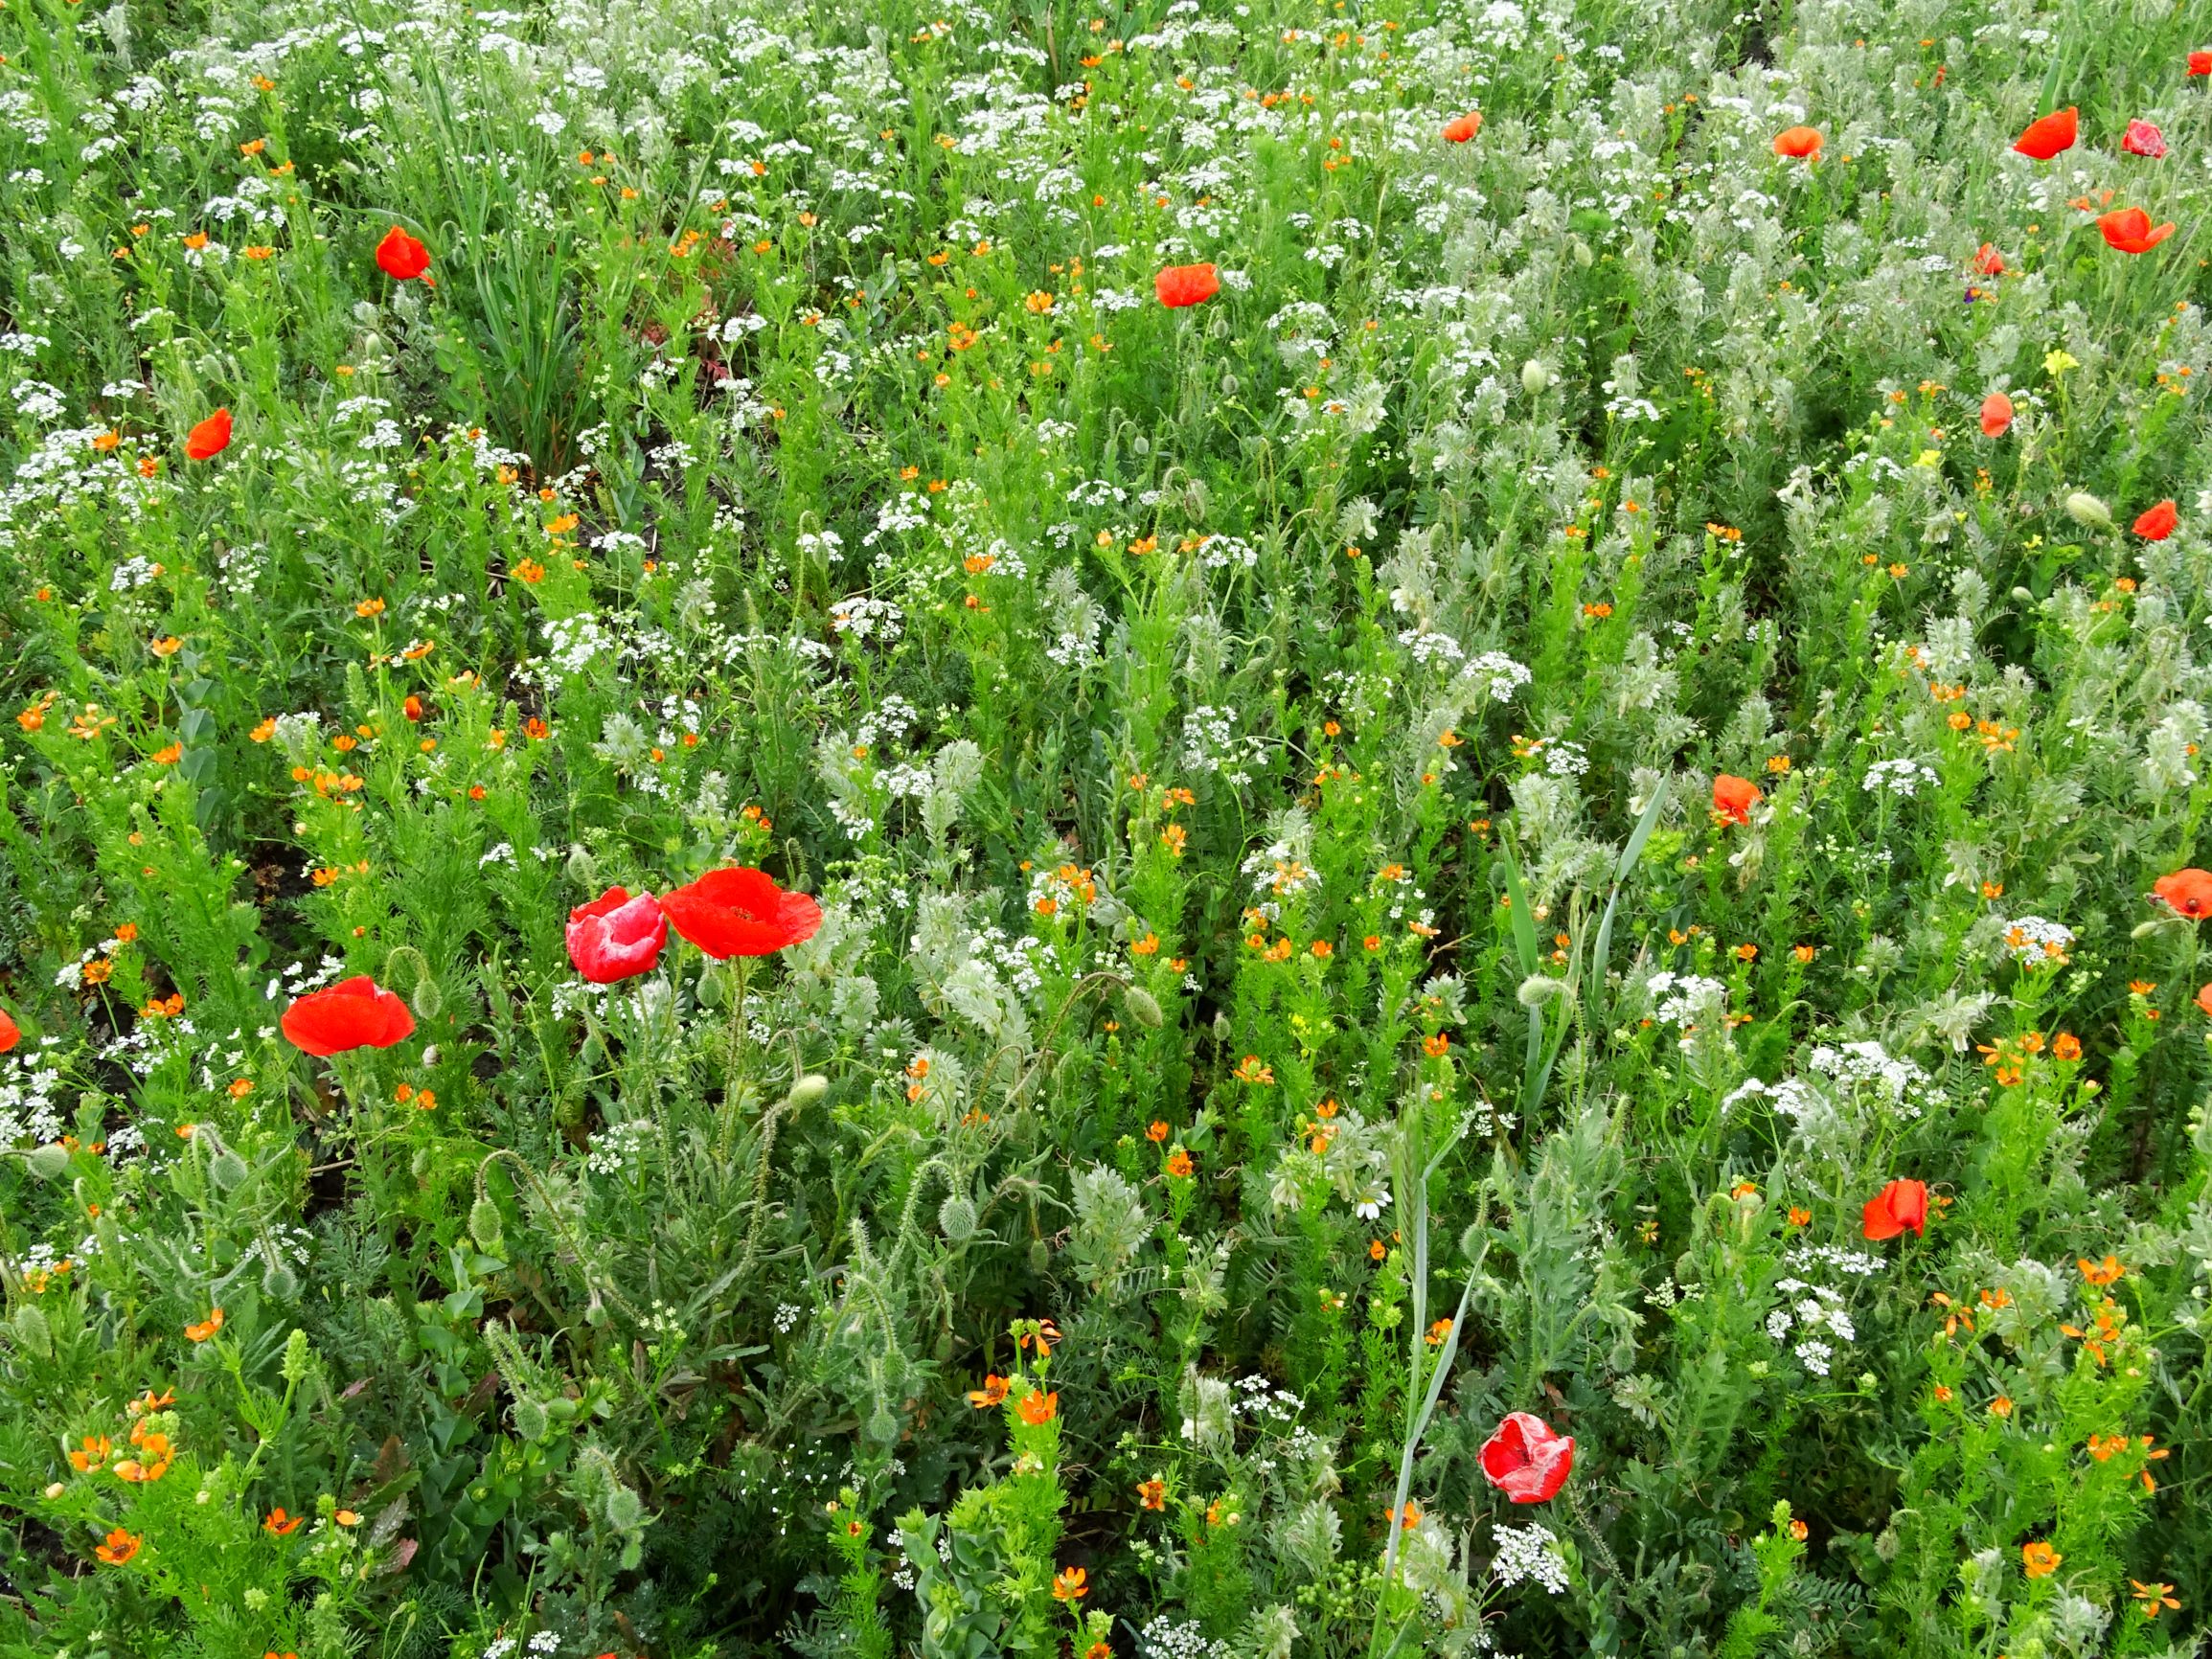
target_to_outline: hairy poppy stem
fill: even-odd
[[[732,989],[729,1045],[722,1127],[718,1146],[718,1161],[726,1162],[731,1150],[741,1101],[743,1059],[748,1038],[745,1006],[750,959],[741,956],[734,960],[734,985]]]

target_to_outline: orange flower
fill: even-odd
[[[1194,1161],[1188,1151],[1178,1147],[1170,1153],[1166,1163],[1167,1173],[1177,1178],[1190,1178],[1196,1170]]]
[[[2083,1051],[2079,1039],[2070,1034],[2062,1032],[2053,1039],[2052,1050],[2054,1058],[2063,1061],[2079,1061]]]
[[[194,1343],[206,1342],[222,1328],[224,1317],[223,1310],[218,1307],[212,1309],[206,1320],[186,1326],[184,1333]]]
[[[1445,125],[1440,133],[1446,141],[1455,144],[1463,144],[1474,138],[1480,132],[1484,118],[1479,111],[1471,111],[1456,118]]]
[[[2170,498],[2159,502],[2136,517],[2132,527],[2135,534],[2147,540],[2162,541],[2170,537],[2178,523],[2178,515],[2176,502]]]
[[[2015,1406],[2008,1396],[2000,1394],[1992,1400],[1988,1408],[1990,1415],[2002,1419],[2009,1419]]]
[[[1817,159],[1825,140],[1817,129],[1805,125],[1795,125],[1779,132],[1771,142],[1774,154],[1787,158],[1806,160]]]
[[[2208,984],[2200,989],[2195,999],[2196,1006],[2209,1016],[2212,1016],[2212,984]]]
[[[1161,1476],[1155,1475],[1139,1483],[1136,1489],[1142,1509],[1154,1511],[1165,1511],[1165,1484]]]
[[[2021,1552],[2024,1573],[2030,1579],[2052,1576],[2064,1558],[2047,1542],[2030,1542],[2022,1545]]]
[[[186,451],[188,459],[194,461],[206,461],[222,452],[231,443],[234,421],[226,406],[219,409],[192,427],[187,435]]]
[[[1439,1032],[1424,1038],[1423,1045],[1425,1054],[1430,1057],[1442,1057],[1448,1053],[1449,1046],[1449,1038],[1447,1033]]]
[[[2003,436],[2013,422],[2015,411],[2012,399],[2003,392],[1992,392],[1983,400],[1980,411],[1980,426],[1984,436],[1995,439]]]
[[[72,1449],[67,1454],[70,1465],[80,1472],[89,1472],[98,1468],[105,1463],[111,1449],[111,1442],[103,1434],[81,1437],[80,1449]]]
[[[1737,825],[1747,825],[1750,820],[1750,809],[1762,800],[1761,791],[1749,780],[1724,773],[1715,776],[1712,787],[1713,809],[1721,818]]]
[[[2078,109],[2073,105],[2063,110],[2043,116],[2029,125],[2011,148],[2016,151],[2037,160],[2047,161],[2074,146],[2078,135]]]
[[[1057,1414],[1057,1391],[1049,1393],[1038,1390],[1025,1395],[1019,1402],[1018,1410],[1023,1420],[1033,1426],[1039,1426],[1053,1420]]]
[[[1155,289],[1159,303],[1167,308],[1180,308],[1197,305],[1214,296],[1220,290],[1216,266],[1208,261],[1187,265],[1164,267],[1155,277]]]
[[[1146,1133],[1146,1138],[1155,1144],[1165,1143],[1171,1132],[1169,1125],[1164,1121],[1155,1121],[1149,1125]]]
[[[984,1385],[981,1389],[969,1391],[968,1398],[969,1404],[976,1409],[987,1409],[1002,1404],[1009,1393],[1009,1383],[1007,1378],[996,1374],[987,1374]]]
[[[2100,233],[2109,245],[2121,252],[2132,255],[2148,252],[2169,238],[2178,227],[2171,221],[2154,226],[2147,213],[2139,207],[2110,212],[2100,216],[2096,222]]]
[[[1053,1592],[1055,1599],[1070,1602],[1080,1600],[1088,1594],[1085,1569],[1072,1565],[1056,1574],[1053,1583]]]
[[[118,1527],[109,1532],[103,1543],[96,1547],[96,1555],[102,1562],[111,1565],[123,1565],[132,1559],[139,1551],[143,1540],[141,1535],[132,1534]]]
[[[2086,1282],[2092,1285],[2102,1287],[2117,1282],[2126,1273],[2124,1266],[2115,1256],[2109,1254],[2100,1261],[2093,1261],[2086,1257],[2078,1259],[2078,1268]]]
[[[263,1525],[264,1531],[275,1536],[286,1536],[303,1525],[305,1517],[300,1515],[289,1515],[283,1506],[276,1506],[265,1519]]]

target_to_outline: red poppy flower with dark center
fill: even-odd
[[[2179,916],[2191,920],[2201,920],[2212,913],[2212,873],[2194,867],[2189,867],[2158,878],[2154,884],[2154,896]]]
[[[1775,154],[1791,159],[1816,159],[1825,141],[1818,129],[1806,125],[1796,125],[1782,130],[1772,139],[1772,148]]]
[[[233,440],[233,419],[226,406],[217,411],[192,427],[188,433],[185,446],[187,458],[195,461],[208,460],[223,451]]]
[[[1459,144],[1469,142],[1478,134],[1483,123],[1483,117],[1479,111],[1471,111],[1448,122],[1442,129],[1442,137],[1448,142]]]
[[[2116,250],[2130,254],[2141,254],[2149,251],[2169,238],[2178,227],[2171,221],[2154,226],[2146,211],[2137,206],[2101,215],[2096,223],[2105,240]]]
[[[2166,498],[2146,511],[2133,521],[2132,530],[2138,536],[2151,541],[2161,541],[2171,536],[2178,522],[2178,507],[2174,500]]]
[[[758,869],[736,867],[712,871],[692,883],[662,895],[658,904],[678,934],[717,960],[769,955],[813,937],[821,922],[820,905],[812,896],[784,891],[770,876]]]
[[[2192,78],[2204,77],[2212,77],[2212,50],[2189,52],[2187,58],[2187,76]]]
[[[305,1052],[322,1057],[364,1048],[390,1048],[412,1034],[416,1025],[405,1002],[363,974],[295,999],[281,1018],[281,1028],[286,1038]]]
[[[5,1054],[17,1046],[21,1036],[20,1027],[4,1010],[0,1010],[0,1054]]]
[[[1916,1180],[1900,1179],[1889,1182],[1880,1193],[1863,1206],[1862,1229],[1865,1239],[1879,1241],[1897,1237],[1908,1229],[1918,1235],[1924,1235],[1927,1211],[1927,1194],[1926,1183]]]
[[[2014,150],[2038,160],[2050,160],[2075,145],[2078,135],[2078,108],[2070,106],[2065,109],[2043,116],[2030,124],[2012,147]]]
[[[1219,290],[1217,267],[1211,262],[1164,267],[1155,277],[1155,289],[1160,305],[1172,308],[1179,308],[1197,305],[1214,296]]]
[[[376,248],[375,259],[379,268],[396,281],[406,281],[420,278],[429,267],[430,258],[427,247],[395,224]]]
[[[1712,796],[1714,809],[1735,825],[1749,824],[1751,808],[1762,800],[1762,793],[1749,780],[1728,774],[1719,774],[1714,779]]]
[[[1480,1451],[1480,1464],[1487,1481],[1518,1505],[1549,1501],[1562,1489],[1572,1469],[1575,1446],[1574,1438],[1559,1435],[1539,1419],[1523,1411],[1508,1414]]]
[[[2001,392],[1994,392],[1985,397],[1980,409],[1980,428],[1985,436],[1993,439],[2003,436],[2009,429],[2015,416],[2014,404],[2009,396]]]
[[[655,965],[668,936],[668,922],[655,897],[649,893],[633,897],[620,885],[609,888],[600,898],[571,911],[566,929],[566,949],[577,971],[591,984],[610,984],[650,971]]]
[[[2151,122],[2135,118],[2130,122],[2122,141],[2122,148],[2128,153],[2153,159],[2162,158],[2167,152],[2167,147],[2160,128]]]

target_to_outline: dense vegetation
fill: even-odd
[[[0,16],[0,1653],[92,1659],[1410,1655],[2065,1655],[2193,1652],[2212,1582],[2208,989],[2212,453],[2204,407],[2212,61],[2187,6],[2017,0],[1143,0],[1125,9],[671,0],[10,3]]]

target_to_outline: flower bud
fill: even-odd
[[[619,1533],[635,1533],[643,1528],[646,1517],[643,1502],[638,1493],[627,1486],[617,1484],[609,1493],[604,1503],[604,1511],[608,1524]]]
[[[1532,358],[1524,362],[1520,371],[1520,381],[1525,394],[1532,398],[1539,395],[1553,383],[1554,375],[1549,366],[1540,359]]]
[[[896,1443],[900,1436],[901,1426],[899,1419],[888,1407],[880,1406],[869,1417],[865,1431],[869,1439],[879,1444],[888,1445]]]
[[[955,1243],[963,1243],[974,1236],[978,1222],[976,1208],[972,1200],[965,1194],[956,1193],[947,1196],[941,1205],[938,1215],[940,1228],[947,1239]]]
[[[11,1328],[18,1342],[38,1358],[51,1358],[53,1352],[53,1338],[50,1325],[42,1308],[34,1303],[26,1302],[18,1306],[11,1322]]]
[[[1131,985],[1126,990],[1124,1000],[1126,1010],[1136,1023],[1148,1029],[1156,1030],[1161,1028],[1164,1022],[1163,1012],[1157,999],[1142,987]]]
[[[2082,490],[2068,494],[2064,503],[2064,511],[2076,522],[2087,528],[2108,529],[2112,525],[2111,512],[2108,506],[2096,496]]]
[[[235,1189],[246,1180],[250,1172],[247,1165],[238,1152],[224,1145],[217,1151],[209,1164],[209,1176],[218,1190],[228,1192]]]
[[[26,1155],[26,1162],[32,1173],[41,1181],[51,1181],[62,1174],[69,1166],[70,1156],[67,1148],[57,1142],[38,1146]]]
[[[526,1397],[517,1397],[513,1409],[513,1417],[516,1431],[525,1442],[535,1443],[543,1439],[549,1430],[549,1417],[546,1407],[536,1399]]]
[[[501,1253],[503,1242],[502,1219],[496,1204],[488,1194],[480,1194],[471,1205],[467,1217],[468,1234],[481,1252],[497,1257]]]
[[[1536,1009],[1565,993],[1568,989],[1562,980],[1537,973],[1523,980],[1516,991],[1516,1000],[1525,1008]]]
[[[816,1103],[826,1097],[830,1088],[829,1079],[819,1073],[809,1073],[800,1077],[794,1083],[787,1097],[787,1102],[792,1109],[800,1110]]]
[[[281,1374],[286,1382],[295,1384],[305,1379],[310,1375],[312,1367],[312,1352],[305,1329],[296,1327],[288,1333],[281,1366]]]
[[[265,1295],[276,1301],[286,1302],[296,1299],[299,1292],[299,1283],[296,1275],[290,1267],[280,1260],[271,1260],[266,1263],[262,1275],[262,1288]]]

